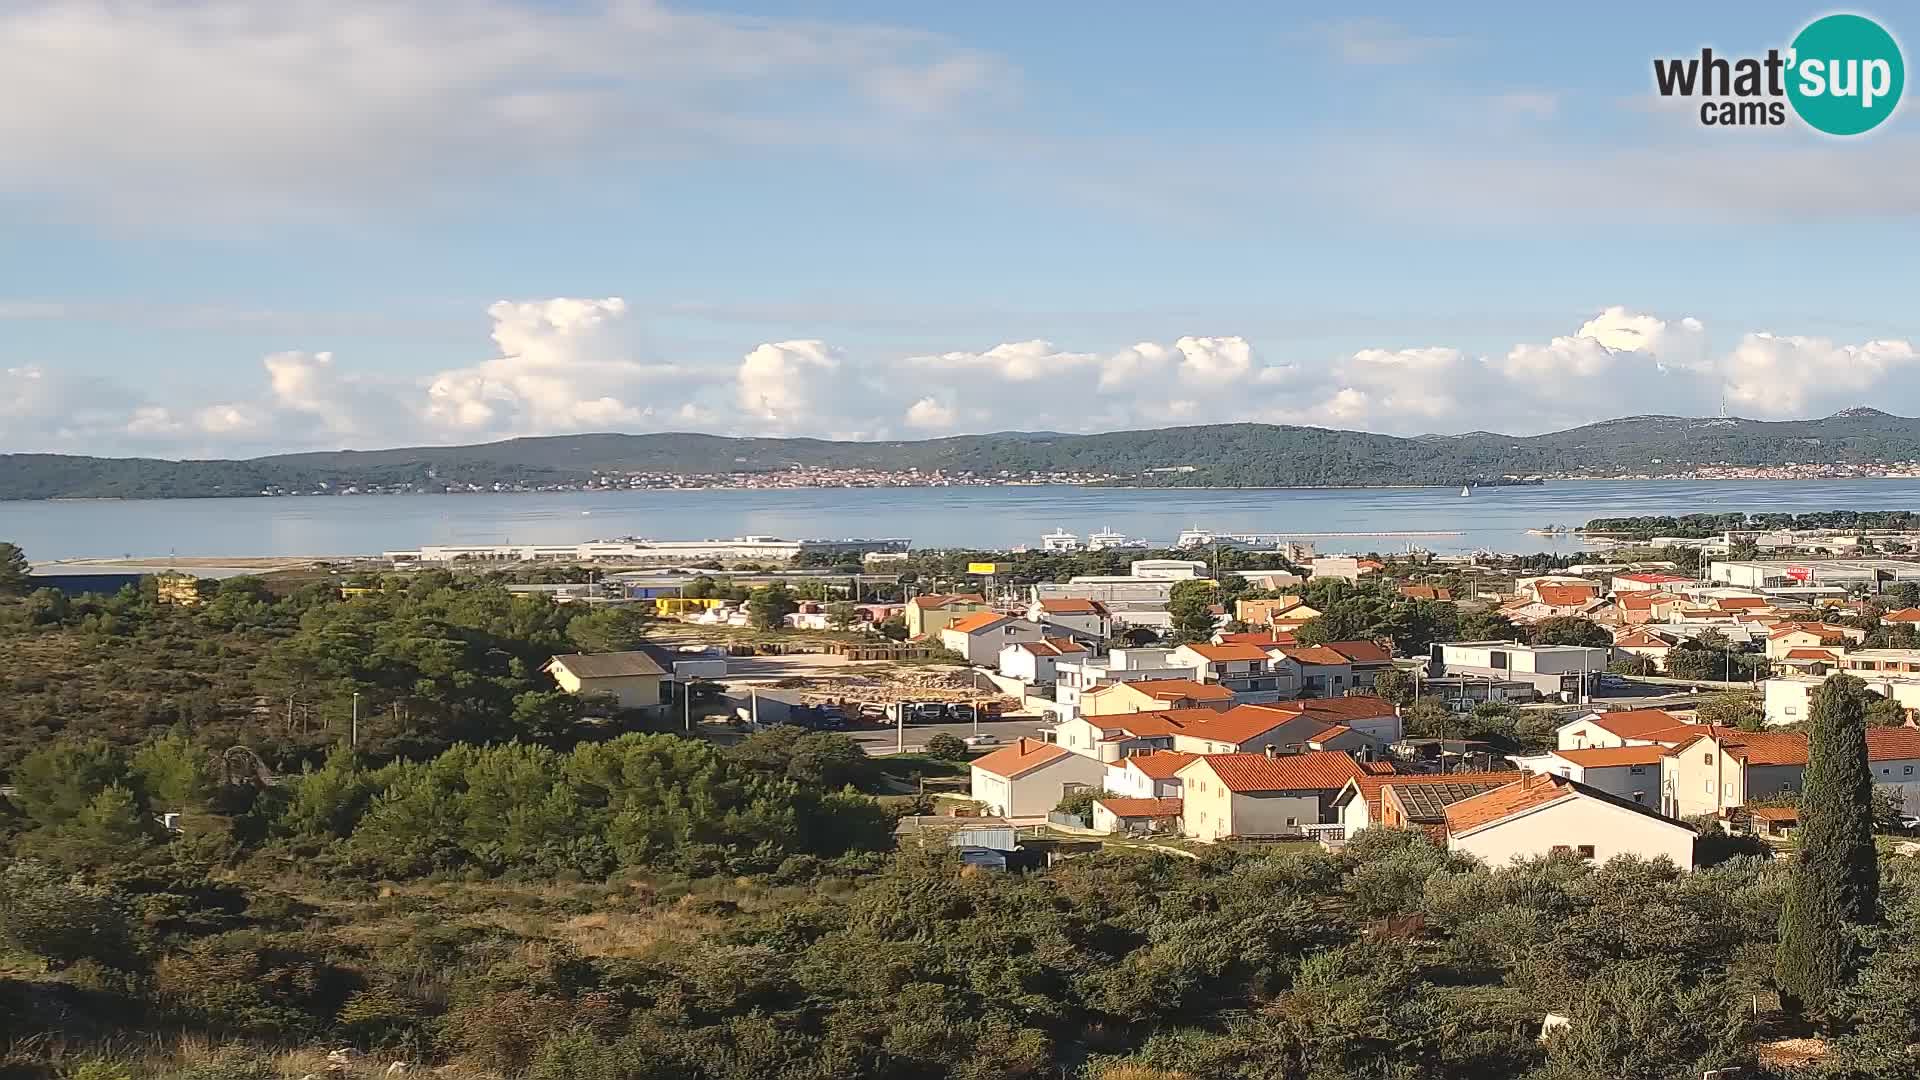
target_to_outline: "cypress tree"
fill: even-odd
[[[1809,730],[1809,757],[1801,800],[1798,848],[1782,915],[1776,963],[1776,983],[1789,1010],[1817,1009],[1851,977],[1856,958],[1854,926],[1874,920],[1878,902],[1878,861],[1873,839],[1872,784],[1865,737],[1868,690],[1856,677],[1835,674],[1813,694]]]

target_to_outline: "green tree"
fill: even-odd
[[[176,812],[204,805],[212,786],[207,753],[196,747],[182,733],[173,732],[161,738],[147,742],[135,751],[130,763],[132,782],[145,805],[162,812]]]
[[[1184,643],[1210,640],[1215,631],[1216,617],[1211,608],[1217,601],[1217,589],[1206,581],[1182,581],[1174,584],[1169,595],[1169,610],[1173,640]]]
[[[1760,705],[1751,695],[1735,692],[1701,696],[1696,703],[1696,715],[1699,723],[1735,728],[1748,731],[1759,731],[1764,729],[1764,717]]]
[[[895,614],[888,617],[878,624],[878,630],[883,637],[896,641],[904,641],[908,636],[910,630],[903,615]]]
[[[127,912],[111,891],[70,878],[45,863],[23,859],[0,869],[0,935],[11,945],[61,965],[82,959],[96,959],[116,964],[126,963],[132,923]]]
[[[1613,659],[1608,666],[1609,672],[1630,677],[1642,677],[1658,674],[1658,667],[1649,657],[1633,654]]]
[[[1872,691],[1867,691],[1869,696],[1866,707],[1866,719],[1869,726],[1888,727],[1905,725],[1907,718],[1906,709],[1897,701]]]
[[[850,602],[842,601],[828,604],[824,610],[829,627],[835,630],[842,631],[848,630],[858,621],[859,609]]]
[[[61,861],[82,865],[101,866],[127,861],[161,837],[158,824],[143,811],[131,789],[116,783],[101,790],[64,826],[56,830],[57,844],[49,840],[48,849],[59,851]]]
[[[586,652],[615,652],[633,650],[645,643],[647,630],[652,620],[637,604],[601,608],[575,617],[567,626],[567,638]]]
[[[783,584],[775,584],[755,589],[745,603],[753,626],[762,630],[778,630],[785,626],[785,617],[798,611],[798,601]]]
[[[1805,770],[1797,849],[1780,924],[1775,979],[1789,1010],[1823,1011],[1830,996],[1850,981],[1856,959],[1856,931],[1876,918],[1878,897],[1878,861],[1873,839],[1872,779],[1865,738],[1867,695],[1865,684],[1855,677],[1835,674],[1814,691],[1809,720],[1809,762]]]
[[[29,591],[31,568],[23,550],[13,543],[0,542],[0,595],[23,595]]]
[[[1414,697],[1414,676],[1407,671],[1397,667],[1387,667],[1376,674],[1373,690],[1375,694],[1398,706],[1408,705]]]
[[[1591,620],[1577,616],[1563,616],[1543,620],[1533,628],[1532,642],[1537,645],[1611,647],[1612,635],[1603,627]]]
[[[1090,821],[1093,804],[1098,801],[1114,797],[1114,793],[1103,790],[1082,788],[1065,794],[1054,809],[1058,812],[1076,815],[1084,821]]]
[[[926,744],[925,751],[929,756],[939,759],[951,761],[965,761],[969,755],[969,749],[963,739],[958,736],[943,732],[933,735]]]
[[[1416,738],[1463,738],[1466,731],[1466,721],[1454,714],[1443,704],[1430,698],[1423,698],[1401,711],[1406,735]]]
[[[13,776],[16,791],[11,800],[29,818],[41,826],[59,826],[73,820],[103,788],[127,780],[127,766],[120,752],[100,739],[84,742],[59,741],[28,754],[15,768]]]

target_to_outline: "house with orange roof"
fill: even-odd
[[[1001,675],[1018,680],[1029,685],[1051,685],[1057,681],[1057,664],[1063,660],[1073,662],[1085,659],[1089,654],[1089,648],[1069,637],[1051,637],[1036,641],[1017,641],[1003,647],[998,659],[997,668]]]
[[[1795,648],[1788,651],[1785,656],[1771,661],[1774,671],[1795,673],[1817,676],[1824,676],[1840,668],[1843,651],[1837,647],[1829,648]]]
[[[1275,661],[1264,646],[1253,643],[1188,643],[1173,649],[1171,660],[1174,664],[1194,669],[1200,681],[1220,685],[1232,691],[1239,702],[1270,702],[1295,693],[1299,689],[1291,671],[1275,671]]]
[[[1327,645],[1271,646],[1268,651],[1275,661],[1274,669],[1298,688],[1296,692],[1299,696],[1316,698],[1339,696],[1356,686],[1354,664],[1346,655]]]
[[[1907,607],[1886,612],[1879,618],[1882,623],[1888,625],[1903,625],[1911,627],[1920,627],[1920,607]]]
[[[1197,755],[1163,750],[1134,753],[1117,761],[1108,762],[1107,790],[1121,796],[1136,798],[1179,797],[1183,792],[1183,786],[1178,777],[1179,770],[1192,762]]]
[[[1656,808],[1662,805],[1662,770],[1664,759],[1672,750],[1659,742],[1629,745],[1553,750],[1543,754],[1510,759],[1526,771],[1563,776],[1643,806]]]
[[[1054,726],[1051,741],[1072,751],[1110,763],[1120,763],[1130,756],[1172,750],[1182,733],[1195,730],[1208,721],[1218,718],[1221,714],[1212,709],[1187,708],[1092,716],[1076,715],[1064,719]]]
[[[1113,617],[1107,606],[1099,600],[1087,598],[1062,597],[1034,599],[1027,610],[1027,618],[1048,628],[1053,636],[1076,636],[1095,644],[1107,641],[1115,631]]]
[[[1251,643],[1265,647],[1276,646],[1292,646],[1298,644],[1296,637],[1293,633],[1269,626],[1259,630],[1236,632],[1217,632],[1212,638],[1213,644],[1236,644]]]
[[[1485,792],[1514,782],[1515,774],[1508,773],[1465,779],[1443,778],[1438,782],[1407,784],[1396,782],[1401,778],[1391,777],[1379,790],[1380,815],[1379,826],[1386,828],[1419,829],[1436,843],[1444,845],[1446,838],[1446,807]]]
[[[1517,860],[1560,854],[1573,855],[1599,863],[1624,855],[1649,860],[1664,857],[1683,869],[1692,867],[1696,832],[1691,826],[1643,806],[1565,777],[1548,773],[1530,773],[1512,783],[1447,805],[1444,810],[1447,849],[1473,856],[1496,868]]]
[[[1860,628],[1818,621],[1794,621],[1775,624],[1766,641],[1765,650],[1768,659],[1779,659],[1795,648],[1839,648],[1844,650],[1865,640],[1866,631]]]
[[[1662,709],[1631,709],[1633,710],[1595,711],[1563,724],[1556,729],[1556,747],[1560,750],[1574,750],[1609,747],[1659,745],[1656,736],[1686,724],[1680,717]]]
[[[1442,602],[1452,602],[1454,599],[1449,588],[1437,586],[1418,584],[1407,584],[1399,587],[1397,591],[1400,598],[1417,601]]]
[[[1474,772],[1407,774],[1403,775],[1366,773],[1345,784],[1334,800],[1334,813],[1345,828],[1345,836],[1350,839],[1362,829],[1386,825],[1383,790],[1390,783],[1403,789],[1426,785],[1470,785],[1473,793],[1492,787],[1503,786],[1520,778],[1523,774],[1516,770]]]
[[[1680,816],[1719,812],[1760,799],[1801,790],[1809,752],[1808,738],[1802,732],[1772,730],[1754,733],[1724,727],[1702,728],[1694,737],[1673,747],[1663,763],[1662,785],[1666,793],[1665,811]],[[1876,787],[1889,793],[1901,806],[1920,810],[1920,727],[1868,727],[1866,734],[1869,769]]]
[[[1029,620],[991,611],[981,611],[956,620],[940,631],[939,638],[943,647],[964,657],[967,663],[977,666],[993,666],[997,664],[1002,651],[1008,645],[1025,641],[1038,642],[1046,637],[1043,625]]]
[[[1610,590],[1616,595],[1623,595],[1634,592],[1657,592],[1696,584],[1695,579],[1687,576],[1651,571],[1639,571],[1614,575],[1609,582]]]
[[[1156,834],[1178,834],[1182,828],[1183,799],[1179,797],[1137,798],[1115,796],[1096,800],[1092,808],[1091,825],[1093,831],[1105,834],[1149,835]]]
[[[1320,615],[1321,611],[1304,604],[1297,596],[1235,600],[1234,619],[1251,627],[1270,627],[1279,624],[1296,626]]]
[[[1648,591],[1617,594],[1614,600],[1615,621],[1623,625],[1638,625],[1653,622],[1664,622],[1673,605],[1683,602],[1683,598],[1665,592]]]
[[[1234,694],[1224,687],[1183,678],[1125,682],[1095,687],[1082,693],[1079,698],[1080,714],[1088,718],[1155,711],[1202,708],[1223,712],[1234,706]]]
[[[1390,740],[1378,739],[1346,722],[1348,714],[1304,708],[1317,703],[1304,701],[1259,705],[1240,705],[1209,718],[1202,718],[1174,734],[1173,749],[1196,754],[1271,752],[1290,754],[1321,750],[1333,750],[1375,757],[1382,755]],[[1373,699],[1391,716],[1392,706],[1378,698]],[[1357,709],[1352,714],[1373,713],[1375,709]]]
[[[1644,626],[1628,626],[1616,631],[1613,636],[1612,658],[1616,660],[1629,657],[1636,657],[1648,660],[1657,672],[1664,670],[1667,656],[1678,643]]]
[[[956,620],[990,609],[984,596],[974,593],[956,594],[930,594],[912,597],[905,606],[905,617],[910,637],[938,640],[939,632]]]
[[[1060,746],[1026,737],[970,762],[971,797],[988,808],[990,814],[1007,817],[1038,818],[1051,812],[1069,790],[1099,789],[1106,779],[1107,769],[1101,761],[1071,752]]]
[[[1319,751],[1294,755],[1235,753],[1197,757],[1177,773],[1183,786],[1183,829],[1186,836],[1208,841],[1237,837],[1300,836],[1306,826],[1331,822],[1334,797],[1351,781],[1365,774],[1351,756],[1339,752]]]

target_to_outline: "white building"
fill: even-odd
[[[971,797],[986,806],[990,813],[1006,817],[1037,818],[1049,814],[1068,792],[1090,788],[1098,790],[1106,779],[1107,767],[1097,759],[1076,754],[1054,744],[1024,738],[971,762]]]
[[[1429,672],[1438,677],[1469,676],[1530,683],[1543,695],[1583,696],[1591,687],[1592,680],[1607,669],[1611,649],[1604,647],[1558,646],[1534,646],[1512,641],[1435,643]]]
[[[1089,658],[1075,663],[1063,659],[1056,661],[1056,711],[1063,716],[1077,715],[1079,698],[1085,691],[1115,683],[1190,678],[1196,678],[1195,669],[1174,663],[1173,650],[1157,648],[1113,649],[1105,658]]]
[[[998,664],[1003,649],[1010,643],[1044,640],[1044,629],[1040,624],[994,612],[979,612],[951,624],[940,631],[940,639],[943,647],[964,657],[967,663],[977,666],[993,666]]]
[[[1070,638],[1055,638],[1038,641],[1021,641],[1008,644],[1003,647],[998,659],[999,674],[1029,685],[1048,685],[1057,681],[1056,665],[1062,660],[1078,660],[1087,656],[1087,649]]]
[[[1645,807],[1555,774],[1530,774],[1516,782],[1445,806],[1448,849],[1472,855],[1496,868],[1514,861],[1565,852],[1601,863],[1621,855],[1649,859],[1664,857],[1683,868],[1691,868],[1696,832],[1689,826]]]
[[[1804,721],[1809,718],[1812,694],[1829,676],[1789,675],[1772,677],[1764,682],[1764,719],[1768,725],[1788,725]],[[1870,690],[1898,703],[1912,715],[1920,711],[1920,675],[1879,675],[1863,671],[1847,672],[1862,679]]]
[[[1662,804],[1662,764],[1669,751],[1668,746],[1653,744],[1558,750],[1530,757],[1515,756],[1511,759],[1524,770],[1534,773],[1548,773],[1567,778],[1641,806],[1658,809]]]
[[[1100,601],[1083,598],[1052,598],[1032,601],[1027,611],[1028,618],[1049,628],[1052,636],[1075,636],[1096,644],[1103,643],[1112,636],[1114,628],[1113,616]]]
[[[1802,586],[1855,587],[1878,593],[1886,583],[1920,582],[1920,563],[1865,558],[1852,559],[1713,561],[1708,568],[1711,580],[1749,589],[1768,591]]]
[[[1170,751],[1132,754],[1116,762],[1110,762],[1106,789],[1118,795],[1133,798],[1179,797],[1184,789],[1178,774],[1180,770],[1193,761],[1196,755]]]

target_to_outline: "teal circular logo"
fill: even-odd
[[[1900,49],[1891,35],[1873,20],[1853,14],[1836,14],[1820,18],[1802,29],[1792,43],[1787,94],[1796,113],[1811,127],[1831,135],[1855,135],[1873,129],[1894,112],[1904,87],[1904,66]]]

